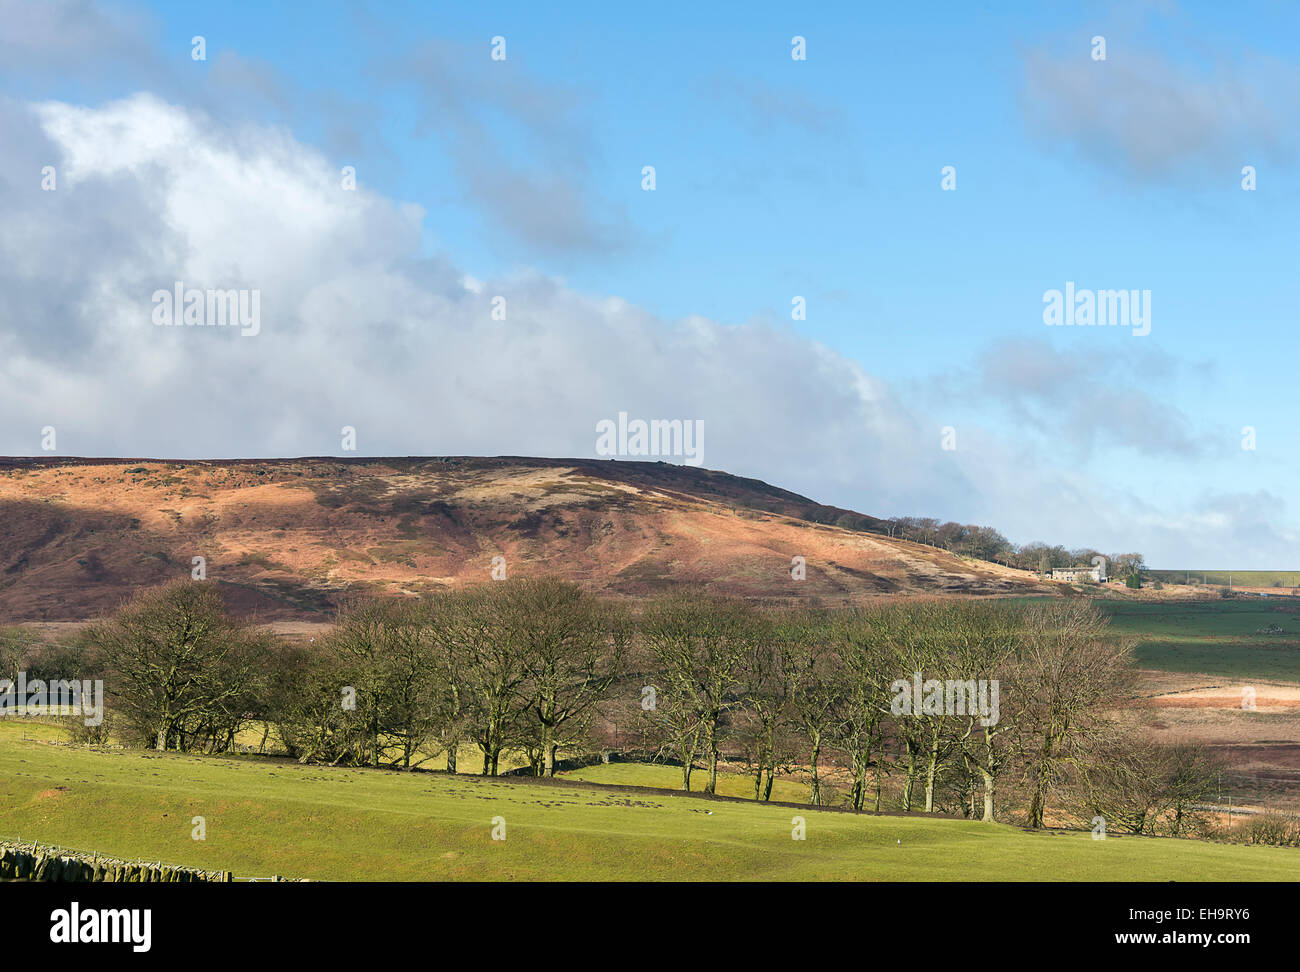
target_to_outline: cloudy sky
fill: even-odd
[[[595,455],[597,422],[618,417],[703,420],[705,464],[876,515],[916,514],[995,525],[1011,539],[1144,552],[1153,567],[1297,568],[1297,226],[1300,222],[1300,13],[1289,3],[952,4],[950,10],[790,4],[538,4],[95,2],[88,0],[0,0],[0,453],[40,455],[52,426],[59,455],[184,457],[343,455],[342,427],[356,429],[357,455]],[[182,288],[258,291],[258,334],[227,327],[157,326],[155,292]],[[1149,328],[1046,326],[1044,294],[1076,289],[1150,291]]]

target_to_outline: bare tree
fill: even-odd
[[[1188,820],[1196,815],[1198,807],[1210,800],[1217,794],[1219,781],[1225,766],[1223,756],[1198,743],[1181,743],[1166,749],[1164,782],[1168,792],[1170,809],[1172,814],[1171,831],[1174,836],[1180,836],[1185,830]]]
[[[680,679],[663,679],[663,685],[655,687],[654,706],[642,709],[641,718],[645,726],[644,735],[658,744],[660,756],[676,758],[681,762],[683,791],[690,791],[695,762],[699,754],[703,728],[703,722],[695,695],[682,685]]]
[[[102,652],[107,668],[107,683],[116,709],[134,729],[150,736],[156,749],[183,748],[202,720],[220,712],[227,718],[222,727],[230,737],[243,719],[257,652],[258,636],[225,615],[219,590],[208,584],[182,581],[141,593],[108,620],[95,626],[90,637]]]
[[[391,600],[364,597],[349,600],[339,612],[334,627],[324,641],[323,650],[335,656],[341,663],[341,674],[347,683],[338,689],[352,689],[350,701],[355,707],[349,721],[355,721],[360,731],[356,763],[379,766],[385,746],[384,738],[393,691],[389,662],[394,649],[395,632],[400,608]]]
[[[914,789],[923,759],[929,759],[929,731],[920,714],[911,707],[896,712],[898,697],[897,684],[911,685],[914,678],[934,669],[936,657],[935,635],[932,629],[936,609],[931,602],[912,602],[875,607],[860,612],[852,619],[857,631],[854,637],[874,654],[883,681],[888,686],[889,698],[886,708],[903,751],[905,781],[902,790],[902,810],[911,810]]]
[[[776,775],[780,767],[787,765],[793,755],[786,728],[790,715],[790,681],[786,670],[787,654],[774,625],[767,625],[751,646],[743,667],[743,715],[737,733],[746,762],[754,774],[754,794],[756,800],[770,801]]]
[[[959,677],[968,681],[987,683],[997,707],[996,719],[968,713],[961,742],[963,758],[977,774],[982,785],[983,821],[994,822],[997,780],[1014,757],[1014,743],[1020,722],[1023,697],[1017,653],[1021,620],[1014,612],[997,605],[967,603],[956,607],[959,621],[951,635],[951,647]]]
[[[642,623],[642,634],[647,648],[657,663],[668,703],[657,722],[676,739],[684,764],[684,789],[689,789],[690,762],[696,751],[690,740],[696,739],[709,768],[705,792],[716,793],[721,723],[730,710],[742,703],[737,693],[742,665],[762,633],[753,610],[738,602],[673,594],[659,598],[648,607]]]
[[[813,609],[800,609],[784,614],[779,625],[788,689],[791,719],[808,744],[810,776],[810,804],[820,806],[824,801],[821,759],[823,748],[831,737],[836,723],[837,702],[841,693],[840,662],[831,644],[832,630],[826,613]]]
[[[425,605],[412,601],[401,601],[391,606],[381,666],[386,682],[385,707],[381,717],[385,742],[399,747],[402,768],[410,769],[436,753],[426,753],[430,743],[437,739],[442,714],[437,703],[439,697],[438,658],[433,632],[432,617]]]
[[[1172,804],[1172,791],[1168,784],[1169,754],[1164,748],[1138,735],[1121,730],[1118,724],[1112,724],[1113,731],[1104,738],[1092,738],[1088,757],[1077,761],[1077,772],[1086,810],[1085,820],[1099,814],[1104,818],[1108,829],[1136,834],[1154,833],[1157,822]]]
[[[571,583],[546,578],[508,582],[510,625],[515,630],[525,676],[524,689],[530,710],[534,741],[540,755],[539,774],[553,777],[558,748],[581,738],[622,670],[627,649],[629,630],[622,611],[613,605],[600,602]]]
[[[509,746],[522,743],[521,726],[528,702],[524,687],[528,674],[525,667],[521,632],[516,625],[510,602],[512,582],[494,581],[467,588],[451,595],[440,614],[441,634],[450,654],[460,662],[460,672],[464,680],[463,710],[470,733],[483,755],[483,775],[498,775],[500,754]]]
[[[422,605],[431,640],[431,717],[440,747],[445,751],[447,773],[457,773],[459,748],[470,733],[470,681],[468,675],[469,656],[465,647],[464,627],[458,618],[460,593],[447,591],[436,595]]]
[[[890,712],[889,679],[884,667],[884,657],[867,633],[868,628],[861,623],[861,610],[837,619],[834,634],[838,657],[841,688],[835,709],[834,740],[848,753],[853,779],[850,801],[854,809],[861,810],[865,806],[868,771],[874,766],[875,790],[875,811],[881,810],[881,791],[884,772],[884,724]]]
[[[19,672],[25,668],[38,641],[31,632],[19,627],[0,627],[0,680],[17,681]]]
[[[1036,604],[1028,610],[1021,635],[1022,647],[1018,678],[1023,704],[1019,732],[1031,794],[1028,822],[1031,827],[1042,828],[1049,797],[1062,778],[1062,769],[1087,751],[1089,741],[1104,733],[1111,724],[1105,709],[1130,689],[1131,679],[1131,644],[1108,637],[1105,618],[1091,601],[1069,599]]]

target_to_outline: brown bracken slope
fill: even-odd
[[[598,592],[642,596],[677,585],[752,597],[821,599],[829,604],[878,595],[939,593],[984,594],[1047,592],[1033,575],[883,536],[876,518],[821,504],[755,480],[665,463],[598,460],[448,457],[440,458],[165,461],[110,459],[0,459],[0,622],[82,620],[112,609],[137,589],[190,575],[194,557],[205,557],[207,580],[222,584],[233,607],[266,620],[319,618],[345,592],[421,593],[444,586],[489,580],[494,557],[503,557],[509,577],[556,574]],[[806,558],[806,580],[793,580],[790,567],[795,556]]]

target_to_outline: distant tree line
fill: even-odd
[[[1063,598],[1023,607],[966,599],[891,601],[835,612],[673,592],[640,605],[600,599],[567,582],[545,578],[492,582],[420,598],[358,598],[343,604],[329,633],[311,643],[288,641],[228,616],[217,586],[188,581],[146,591],[47,660],[33,659],[58,677],[103,677],[115,736],[154,749],[210,753],[231,752],[241,734],[305,763],[412,768],[433,764],[457,773],[463,749],[477,749],[485,776],[499,773],[502,754],[521,755],[535,775],[553,775],[562,756],[596,755],[614,748],[680,766],[682,788],[716,792],[724,768],[749,773],[756,800],[771,800],[778,780],[806,782],[809,803],[1020,820],[1034,827],[1102,815],[1113,827],[1137,832],[1186,832],[1217,784],[1220,769],[1200,748],[1153,746],[1125,714],[1133,677],[1129,645],[1114,638],[1091,601]],[[0,666],[10,670],[34,650],[0,634]]]
[[[1070,549],[1037,541],[1021,545],[1013,544],[998,531],[990,527],[952,522],[942,522],[934,518],[903,516],[887,520],[883,529],[888,535],[944,549],[959,555],[995,562],[1022,569],[1043,572],[1053,569],[1078,565],[1091,565],[1096,557],[1106,557],[1110,577],[1124,579],[1145,569],[1144,557],[1139,553],[1104,554],[1092,548]]]

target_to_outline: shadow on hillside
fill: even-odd
[[[140,589],[191,576],[191,559],[198,551],[177,548],[202,546],[191,537],[158,534],[143,528],[140,519],[119,513],[58,503],[30,500],[0,501],[0,621],[76,621],[100,616],[115,609]],[[286,581],[269,590],[236,577],[220,579],[229,609],[237,615],[268,621],[299,618],[324,611],[328,606],[319,593]]]

